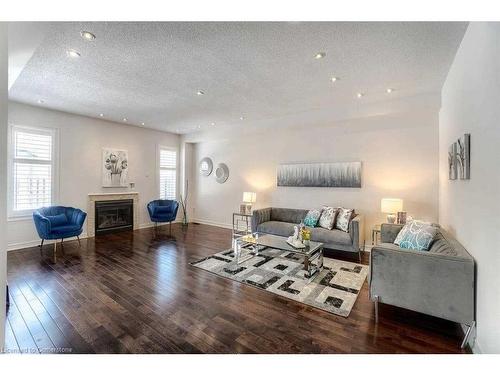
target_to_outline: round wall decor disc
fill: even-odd
[[[229,175],[229,170],[226,164],[222,163],[219,163],[215,171],[215,175],[216,179],[217,182],[222,184],[223,183],[228,179]]]

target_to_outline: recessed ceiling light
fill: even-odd
[[[359,92],[361,93],[357,93],[357,98],[362,98],[364,95],[364,93]]]
[[[240,120],[244,120],[244,117],[242,116],[241,115]]]
[[[215,126],[215,122],[212,122],[211,125],[214,126]]]
[[[81,55],[78,51],[71,49],[67,51],[67,55],[72,58],[79,58]]]
[[[340,79],[337,77],[333,76],[332,78],[331,76],[331,81],[334,82],[338,81]]]
[[[88,31],[81,31],[80,34],[82,38],[86,40],[91,41],[97,38],[96,37],[93,33],[92,33]]]
[[[205,94],[202,90],[198,90],[200,91],[197,91],[197,95],[200,96]]]
[[[104,117],[104,114],[102,113],[99,114],[100,117]]]
[[[143,122],[140,123],[142,124],[140,125],[145,126],[145,123]]]
[[[39,99],[37,102],[40,104],[43,104],[45,101],[43,99]]]
[[[123,122],[127,122],[129,120],[127,118],[123,118]]]
[[[201,129],[201,125],[198,125],[198,129]]]
[[[319,52],[313,57],[316,59],[321,59],[325,57],[326,55],[326,53],[324,52]]]
[[[387,88],[386,91],[386,92],[390,94],[391,93],[395,90],[391,88]]]

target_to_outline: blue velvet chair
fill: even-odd
[[[73,237],[77,237],[80,245],[79,235],[83,232],[82,228],[87,215],[86,213],[79,209],[71,207],[55,206],[44,207],[34,211],[33,216],[36,229],[42,241],[40,245],[40,252],[42,255],[42,247],[45,240],[55,240],[61,239],[61,243],[66,238]],[[56,262],[57,240],[54,243],[54,253],[53,255],[54,263]]]
[[[170,222],[170,233],[171,231],[171,224],[176,218],[179,205],[177,201],[173,200],[155,200],[149,203],[148,203],[147,207],[151,221],[155,223],[155,230],[158,223]]]

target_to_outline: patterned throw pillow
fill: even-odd
[[[407,249],[428,251],[433,240],[437,233],[438,228],[429,223],[417,220],[412,220],[403,227],[396,238],[393,244],[399,245],[400,248]]]
[[[341,230],[345,232],[349,232],[349,224],[354,212],[354,209],[339,208],[338,210],[338,214],[335,226],[336,228]]]
[[[326,229],[330,230],[333,228],[335,221],[336,215],[337,217],[338,208],[331,207],[327,206],[323,206],[322,208],[322,212],[319,221],[319,226]]]
[[[315,227],[317,224],[321,214],[321,211],[317,209],[313,209],[309,211],[304,219],[304,225],[308,226],[309,227]]]

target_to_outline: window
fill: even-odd
[[[12,126],[10,136],[9,190],[10,194],[9,205],[10,216],[19,216],[28,214],[35,209],[53,204],[54,200],[55,162],[54,164],[55,146],[55,134],[54,130],[39,128],[32,128]]]
[[[170,148],[160,147],[159,150],[159,179],[160,199],[176,199],[176,180],[177,154],[176,150]]]

